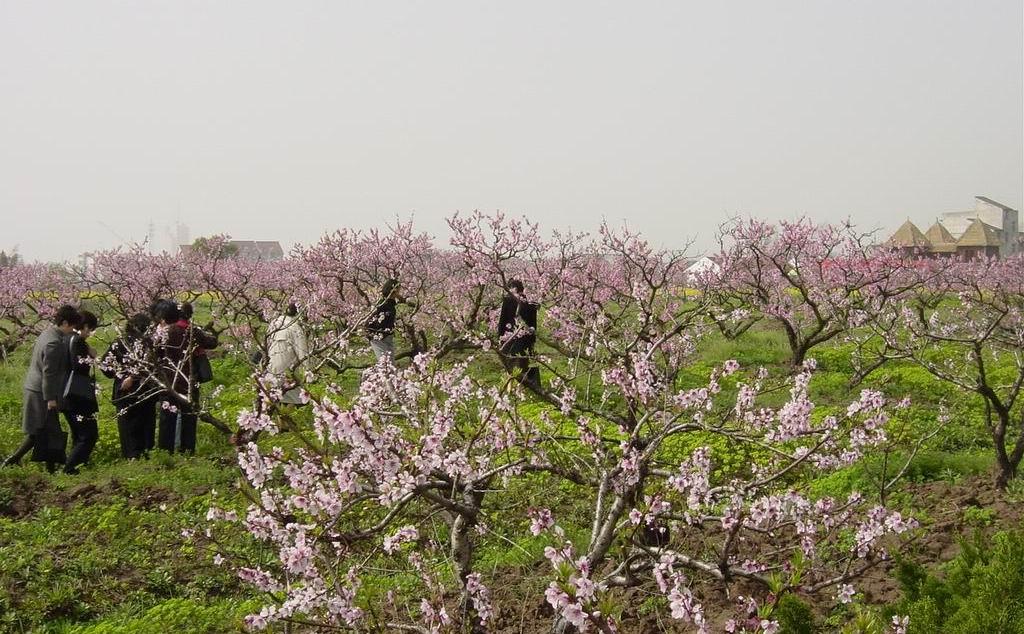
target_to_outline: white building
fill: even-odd
[[[979,220],[985,224],[1000,231],[1000,244],[999,255],[1003,257],[1021,252],[1021,240],[1019,226],[1019,212],[1009,207],[983,196],[975,196],[975,209],[968,211],[943,213],[937,220],[952,235],[954,239],[958,239],[965,234],[975,220]]]

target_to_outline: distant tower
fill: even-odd
[[[191,243],[191,239],[189,227],[180,221],[176,221],[176,233],[177,245],[186,245]]]
[[[149,254],[153,254],[155,247],[154,243],[156,238],[155,233],[155,223],[151,217],[147,227],[146,241],[147,249]]]
[[[167,225],[167,236],[171,243],[168,253],[176,254],[182,245],[186,245],[191,244],[191,240],[189,227],[177,219],[173,227]]]

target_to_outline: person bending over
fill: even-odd
[[[159,390],[149,376],[154,364],[154,353],[152,341],[147,334],[152,322],[148,315],[139,313],[130,318],[126,324],[122,336],[113,343],[105,354],[100,367],[107,377],[113,379],[112,402],[117,409],[117,420],[122,456],[127,459],[135,459],[146,456],[155,446],[156,406]]]

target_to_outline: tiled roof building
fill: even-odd
[[[926,248],[930,246],[928,238],[921,232],[919,228],[908,219],[890,238],[888,242],[890,245],[902,248]]]

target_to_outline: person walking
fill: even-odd
[[[64,462],[66,438],[61,427],[58,413],[63,402],[63,392],[68,378],[70,357],[66,338],[80,323],[81,317],[75,308],[69,305],[63,305],[55,312],[51,324],[42,332],[34,343],[26,376],[23,383],[23,399],[22,428],[25,438],[21,446],[4,461],[4,465],[17,465],[27,452],[34,449],[32,460],[46,462],[48,472],[54,472],[58,464]]]
[[[197,347],[209,350],[218,347],[218,338],[182,319],[178,305],[166,299],[156,310],[159,321],[157,332],[157,355],[164,387],[167,392],[161,407],[157,442],[159,448],[172,452],[195,453],[197,424],[200,399],[199,385],[195,378],[193,364]]]
[[[123,335],[113,343],[104,355],[100,367],[104,374],[113,380],[112,401],[117,410],[117,420],[122,456],[129,460],[146,456],[155,446],[156,406],[159,390],[148,377],[153,367],[154,356],[153,345],[147,334],[152,322],[146,314],[140,313],[131,317],[126,324]]]
[[[538,305],[525,299],[525,286],[519,279],[513,279],[508,282],[500,313],[498,326],[499,348],[499,355],[506,369],[510,373],[519,369],[518,380],[537,389],[540,387],[539,368],[530,368],[529,359],[534,353],[537,325]]]
[[[79,327],[69,335],[68,344],[70,372],[63,393],[63,412],[71,433],[72,446],[64,468],[65,473],[77,475],[79,466],[87,463],[98,440],[98,428],[96,416],[99,409],[96,393],[96,383],[93,369],[96,353],[88,344],[88,339],[98,326],[98,318],[89,310],[81,310]]]
[[[296,405],[302,404],[301,390],[293,380],[294,372],[304,367],[308,352],[308,345],[306,335],[299,320],[297,305],[293,302],[288,305],[284,314],[274,319],[268,326],[268,337],[269,371],[276,376],[281,383],[283,394],[280,402]]]

